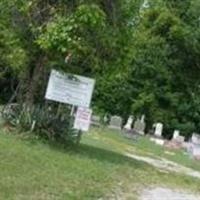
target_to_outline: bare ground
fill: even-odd
[[[200,200],[200,196],[198,196],[191,194],[183,192],[177,191],[175,191],[171,189],[166,188],[158,187],[159,188],[151,189],[144,190],[139,200]]]
[[[128,153],[126,153],[126,157],[127,156],[134,159],[145,162],[161,170],[170,171],[170,172],[174,172],[186,175],[193,177],[198,178],[200,179],[200,172],[194,170],[189,168],[176,163],[163,158],[159,159],[152,158],[148,157],[140,156],[134,154]]]

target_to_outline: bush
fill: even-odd
[[[12,104],[7,106],[3,113],[3,117],[7,123],[11,124],[11,125],[16,127],[23,131],[32,132],[44,138],[51,140],[55,140],[60,142],[75,143],[79,143],[81,138],[81,132],[77,131],[73,129],[73,118],[70,114],[70,110],[67,106],[61,105],[57,106],[53,104],[49,105],[36,105],[32,107],[28,107],[24,105]]]

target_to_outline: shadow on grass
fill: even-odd
[[[126,165],[132,166],[135,169],[139,168],[142,169],[146,170],[147,168],[148,167],[153,169],[152,167],[144,162],[135,160],[136,159],[131,158],[120,153],[114,151],[85,144],[80,143],[79,145],[68,145],[54,141],[45,140],[40,138],[39,140],[37,139],[36,141],[35,137],[31,138],[30,139],[30,134],[26,139],[23,134],[23,136],[18,138],[20,138],[20,140],[24,140],[28,142],[28,145],[37,145],[43,143],[46,147],[46,145],[50,147],[52,150],[66,154],[83,157],[83,158],[87,158],[100,161],[101,162],[105,162],[113,164]]]
[[[143,162],[135,160],[124,155],[119,153],[101,148],[88,145],[84,144],[80,144],[79,146],[67,147],[68,148],[60,146],[57,144],[51,144],[50,147],[55,150],[60,151],[60,152],[70,154],[75,156],[79,156],[87,158],[94,160],[97,160],[101,162],[105,162],[115,164],[127,165],[132,166],[136,169],[139,168],[144,168],[144,170],[147,169],[147,166],[151,167],[149,165]]]

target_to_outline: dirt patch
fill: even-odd
[[[173,189],[163,188],[159,187],[159,188],[152,189],[148,189],[144,191],[143,192],[139,200],[200,200],[200,196],[198,196],[191,194],[177,191],[171,190]]]
[[[140,156],[128,153],[126,153],[126,156],[130,157],[137,160],[145,162],[161,170],[165,170],[178,173],[183,174],[197,178],[199,178],[200,180],[200,172],[194,170],[183,166],[174,162],[168,160],[163,158],[159,159],[156,159],[148,157]]]

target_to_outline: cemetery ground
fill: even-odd
[[[148,138],[139,138],[135,140],[130,140],[126,138],[118,132],[106,129],[97,128],[91,130],[89,134],[84,135],[80,145],[73,148],[67,148],[61,145],[51,143],[39,140],[34,136],[23,134],[14,134],[1,129],[0,140],[0,199],[13,200],[25,200],[29,199],[36,200],[97,200],[118,199],[143,200],[143,196],[142,191],[150,188],[162,188],[158,190],[159,192],[163,188],[174,189],[178,191],[186,191],[195,195],[200,193],[200,179],[185,175],[161,170],[143,162],[126,156],[126,153],[131,153],[140,156],[147,156],[153,158],[163,157],[200,172],[200,163],[189,158],[181,151],[171,151],[171,154],[167,153],[162,147],[157,146],[149,141]]]

